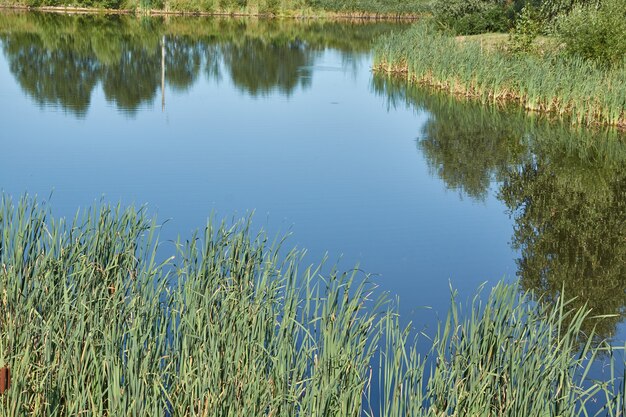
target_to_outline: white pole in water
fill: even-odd
[[[162,36],[161,53],[161,82],[162,102],[162,111],[166,110],[165,109],[165,35]]]

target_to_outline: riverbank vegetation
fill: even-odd
[[[380,72],[403,74],[413,82],[426,84],[453,94],[491,104],[514,102],[528,110],[566,119],[576,124],[626,127],[626,2],[622,0],[605,0],[599,3],[569,2],[567,6],[554,1],[546,1],[539,4],[508,2],[504,5],[499,2],[478,0],[470,2],[435,2],[433,19],[419,23],[409,32],[384,36],[376,46],[375,69]],[[511,31],[506,41],[494,45],[480,36],[459,38],[455,35],[475,35],[486,31]]]
[[[572,308],[562,297],[545,304],[526,293],[520,295],[516,285],[499,284],[467,305],[453,299],[450,313],[434,336],[430,352],[418,352],[410,325],[402,326],[394,304],[383,297],[369,277],[356,270],[343,273],[329,266],[302,266],[302,252],[285,248],[283,240],[252,233],[249,219],[233,224],[209,222],[202,233],[170,244],[158,240],[160,226],[139,210],[101,205],[77,215],[74,220],[54,219],[46,206],[26,197],[15,202],[3,195],[0,212],[0,367],[10,367],[13,384],[0,398],[1,415],[62,416],[78,415],[137,416],[222,416],[226,415],[309,416],[410,416],[470,415],[493,416],[616,416],[624,414],[624,383],[618,369],[624,365],[621,352],[604,344],[592,345],[589,333],[581,340],[583,323],[593,319],[588,310]],[[590,369],[602,360],[610,364],[607,373],[590,377]]]
[[[241,15],[288,16],[295,17],[343,17],[366,18],[413,18],[425,13],[427,9],[426,2],[422,0],[0,0],[0,7],[35,9],[53,11],[73,11],[90,11],[107,10],[127,13],[150,14],[172,14]]]

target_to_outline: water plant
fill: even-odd
[[[252,415],[279,416],[408,416],[474,415],[489,416],[578,416],[594,412],[587,404],[599,398],[598,415],[623,415],[624,393],[616,371],[605,381],[595,382],[586,377],[602,348],[587,343],[581,351],[576,347],[581,324],[589,314],[587,310],[572,310],[563,298],[552,309],[519,294],[516,285],[497,284],[486,299],[477,295],[467,312],[453,299],[451,311],[434,338],[432,350],[423,353],[409,340],[415,332],[400,323],[394,304],[378,294],[370,278],[356,269],[344,273],[322,265],[302,268],[302,251],[286,250],[281,239],[270,241],[264,233],[253,234],[249,219],[231,225],[209,221],[203,232],[173,245],[173,258],[162,256],[167,247],[158,239],[159,225],[145,215],[145,211],[100,205],[67,221],[53,219],[47,206],[25,196],[16,202],[3,195],[0,208],[0,364],[11,368],[12,386],[0,398],[0,415],[63,416],[229,416]],[[623,367],[613,350],[615,369]]]
[[[402,34],[393,34],[382,37],[375,47],[375,58],[374,69],[379,72],[402,74],[412,82],[421,83],[450,92],[455,95],[491,104],[517,103],[529,111],[545,113],[582,125],[606,125],[626,127],[626,61],[609,69],[580,58],[566,56],[557,52],[547,52],[541,56],[529,54],[514,54],[499,50],[485,51],[478,42],[461,42],[438,31],[428,22],[421,22]]]

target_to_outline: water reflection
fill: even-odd
[[[376,77],[373,84],[375,91],[384,96],[392,106],[404,104],[428,111],[432,115],[420,132],[418,144],[434,174],[441,178],[447,187],[475,199],[484,199],[492,180],[497,180],[499,199],[505,203],[515,221],[511,244],[519,253],[517,273],[522,288],[544,294],[550,300],[557,296],[564,287],[567,295],[577,297],[574,304],[580,306],[587,303],[595,315],[618,315],[588,322],[589,329],[596,323],[600,336],[610,337],[615,334],[617,325],[626,314],[626,136],[617,132],[594,132],[579,130],[534,119],[515,111],[499,111],[468,103],[464,103],[389,79]]]
[[[31,13],[0,14],[0,40],[11,71],[23,89],[40,105],[56,105],[80,117],[87,112],[94,89],[100,82],[107,99],[123,110],[133,113],[141,106],[154,101],[163,83],[176,90],[188,90],[202,73],[211,79],[219,80],[227,74],[237,88],[252,96],[265,95],[275,91],[288,96],[298,88],[306,89],[311,86],[312,68],[319,53],[329,46],[351,57],[354,52],[368,53],[374,36],[398,27],[383,23],[371,24],[316,22],[202,19],[186,18],[138,18],[127,16],[62,16]]]
[[[313,63],[314,53],[306,44],[299,40],[273,40],[269,42],[259,39],[247,39],[238,45],[230,43],[223,49],[224,63],[229,69],[231,78],[238,88],[249,93],[254,96],[270,92],[276,87],[282,94],[289,95],[298,86],[305,88],[310,87],[311,75],[310,65]]]
[[[515,221],[510,244],[518,250],[517,271],[523,289],[535,289],[554,298],[565,284],[567,295],[578,296],[577,303],[588,302],[596,314],[618,313],[620,317],[601,320],[599,324],[602,335],[611,336],[624,313],[626,296],[626,140],[619,141],[615,134],[580,132],[534,120],[520,113],[489,110],[476,105],[462,103],[387,79],[374,78],[374,89],[392,104],[403,104],[427,110],[431,118],[420,128],[417,144],[431,171],[449,188],[471,199],[485,199],[496,179],[498,197],[505,203]],[[0,14],[0,40],[11,72],[23,90],[39,104],[58,106],[78,116],[86,115],[95,90],[101,85],[105,98],[126,112],[136,112],[140,107],[157,99],[163,82],[172,90],[186,90],[204,76],[214,81],[227,79],[241,91],[254,97],[274,92],[287,96],[310,87],[316,61],[325,49],[332,48],[344,54],[345,64],[352,63],[356,54],[368,55],[373,37],[398,26],[386,24],[345,24],[314,22],[196,19],[186,18],[145,19],[123,16],[60,16],[30,14]],[[272,178],[284,178],[280,171]],[[327,152],[327,146],[320,150],[320,155]],[[342,188],[336,196],[346,194]]]
[[[597,322],[599,333],[604,336],[613,336],[617,324],[624,315],[626,300],[626,176],[624,164],[595,162],[571,156],[559,151],[551,152],[547,150],[536,153],[534,161],[521,165],[507,176],[500,190],[501,197],[514,213],[516,222],[512,243],[522,253],[517,261],[519,277],[524,288],[534,289],[552,296],[559,293],[564,283],[568,294],[577,296],[574,305],[581,306],[586,302],[596,315],[617,314],[622,317],[605,318]]]
[[[477,199],[484,199],[493,180],[501,180],[506,177],[506,173],[524,157],[524,149],[520,141],[518,126],[507,124],[495,124],[485,119],[484,113],[474,113],[462,111],[456,114],[454,108],[433,112],[433,107],[426,105],[426,109],[433,114],[423,127],[417,144],[425,156],[432,173],[440,177],[450,188]]]
[[[99,79],[98,65],[91,56],[86,56],[70,48],[58,47],[51,49],[47,47],[42,39],[35,34],[22,33],[9,37],[3,37],[3,48],[5,55],[9,57],[10,69],[23,89],[40,104],[51,104],[58,105],[78,115],[84,114],[89,107],[92,91]]]

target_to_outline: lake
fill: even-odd
[[[187,238],[210,217],[234,219],[254,213],[253,225],[273,235],[291,233],[286,245],[308,249],[306,262],[315,263],[325,256],[345,270],[355,265],[372,274],[382,290],[400,298],[402,318],[433,334],[436,319],[446,316],[452,285],[461,300],[470,298],[481,284],[519,280],[521,289],[538,291],[552,298],[562,291],[593,308],[594,314],[616,314],[597,323],[601,336],[626,341],[623,322],[626,300],[626,140],[623,133],[575,129],[512,109],[493,109],[457,100],[371,73],[373,39],[382,34],[406,29],[405,24],[278,20],[66,15],[2,13],[0,19],[1,190],[15,197],[28,193],[51,202],[55,215],[68,216],[101,200],[126,206],[147,204],[148,211],[166,222],[161,235],[165,239]]]

